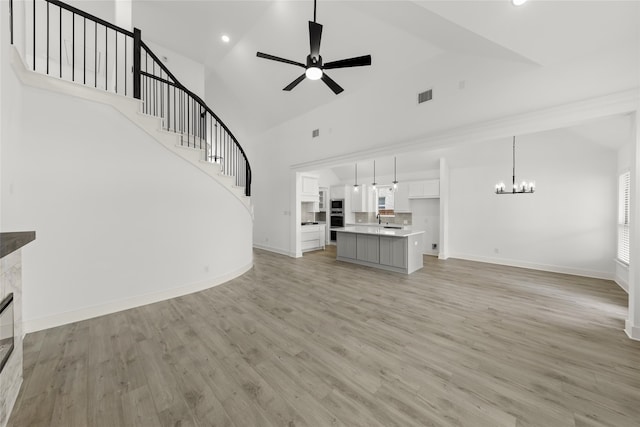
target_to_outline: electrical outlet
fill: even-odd
[[[408,220],[404,220],[403,223],[405,225],[409,224],[408,223]]]
[[[494,248],[494,252],[495,254],[499,254],[500,252],[499,248]]]

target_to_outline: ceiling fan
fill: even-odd
[[[314,20],[309,22],[310,53],[306,59],[306,65],[302,63],[267,54],[261,52],[257,52],[257,57],[263,58],[294,65],[305,68],[305,72],[284,88],[285,91],[290,91],[298,85],[305,77],[311,80],[316,80],[321,79],[336,95],[345,90],[326,74],[324,70],[350,67],[367,66],[371,65],[371,55],[367,55],[334,61],[323,64],[322,57],[319,53],[322,33],[322,25],[316,22],[316,0],[314,0]]]

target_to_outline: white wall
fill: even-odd
[[[502,180],[508,184],[511,180],[512,156],[511,138],[470,146],[452,151],[447,157],[450,168],[450,256],[456,257],[607,278],[613,278],[616,235],[615,224],[617,205],[617,152],[592,143],[571,133],[560,130],[518,137],[516,152],[516,179],[536,180],[536,194],[510,195],[493,195],[495,182]]]
[[[268,248],[273,251],[289,255],[295,256],[295,232],[296,186],[295,175],[282,159],[286,154],[277,140],[273,143],[248,147],[247,155],[251,163],[253,177],[252,188],[252,202],[254,206],[255,217],[254,226],[254,246]]]
[[[37,238],[24,261],[24,316],[28,332],[137,305],[214,285],[246,270],[252,263],[252,219],[246,208],[226,189],[196,168],[163,147],[122,115],[108,106],[24,86],[21,97],[23,108],[22,137],[2,143],[2,230],[36,230]]]
[[[423,238],[423,254],[438,255],[439,251],[440,227],[440,199],[413,199],[409,201],[412,214],[412,230],[424,231]],[[432,243],[438,244],[438,249],[432,250]]]
[[[128,30],[133,32],[132,18],[132,0],[115,0],[114,11],[114,23],[120,27]]]
[[[7,159],[6,154],[8,144],[21,138],[21,128],[20,124],[22,120],[22,87],[13,71],[11,64],[11,57],[14,48],[10,44],[10,38],[8,28],[8,24],[5,19],[1,19],[0,28],[0,92],[3,96],[0,96],[0,188],[4,188],[4,180],[3,165]],[[2,215],[4,197],[0,197],[0,231],[4,232],[21,230],[10,229],[6,227]],[[5,7],[9,7],[3,3],[0,6]],[[4,194],[4,189],[0,194]]]
[[[171,72],[186,88],[200,97],[205,100],[205,72],[204,65],[188,58],[174,51],[146,39],[143,32],[141,37],[149,47],[161,60],[166,57],[168,61],[163,63]]]
[[[115,23],[116,13],[116,2],[120,0],[69,0],[65,2],[70,5],[109,22]]]

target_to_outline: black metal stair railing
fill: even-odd
[[[141,100],[143,113],[162,118],[163,130],[181,135],[181,142],[183,146],[204,150],[206,161],[219,164],[223,174],[235,177],[235,186],[245,187],[245,195],[250,197],[252,176],[248,158],[232,132],[206,104],[201,98],[181,84],[162,62],[142,40],[140,30],[129,31],[60,1],[54,0],[35,0],[19,3],[20,8],[16,9],[13,0],[9,0],[11,44],[20,43],[23,58],[32,70],[73,82]],[[16,32],[14,23],[24,22],[22,31]]]

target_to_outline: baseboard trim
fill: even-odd
[[[610,272],[604,272],[591,270],[579,269],[569,267],[545,264],[534,263],[509,259],[487,257],[458,253],[448,255],[451,258],[462,259],[472,261],[515,267],[537,270],[571,275],[594,278],[609,280],[614,280],[614,274]]]
[[[162,291],[140,295],[116,301],[112,301],[97,305],[61,313],[45,317],[23,321],[23,333],[26,334],[67,324],[102,316],[162,301],[205,290],[222,284],[242,275],[248,271],[253,267],[253,260],[251,262],[233,271],[218,277],[209,279]]]
[[[253,246],[254,248],[271,252],[291,257],[295,258],[297,254],[277,248],[254,243]]]
[[[640,341],[640,326],[634,326],[630,324],[629,320],[625,320],[625,332],[629,338],[635,340]]]

